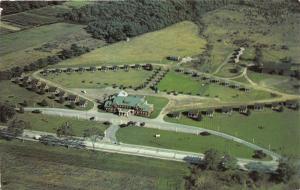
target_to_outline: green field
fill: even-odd
[[[126,128],[121,128],[117,133],[117,138],[121,143],[135,144],[163,148],[202,153],[211,148],[218,150],[224,153],[228,153],[236,157],[251,158],[253,154],[253,150],[238,143],[233,142],[213,135],[207,136],[199,136],[190,134],[167,131],[155,129],[136,127],[128,127]],[[155,138],[155,134],[159,134],[162,136],[159,138]]]
[[[53,82],[69,88],[102,88],[106,86],[113,86],[113,84],[120,86],[121,84],[125,87],[131,87],[133,88],[143,84],[146,80],[146,79],[152,75],[152,72],[143,70],[133,70],[131,69],[127,72],[123,70],[115,71],[100,72],[102,71],[90,72],[87,71],[82,73],[78,72],[74,72],[70,74],[66,73],[54,74],[50,74],[47,76],[43,77]]]
[[[216,84],[207,84],[202,81],[198,81],[189,76],[179,73],[173,72],[175,71],[170,71],[161,81],[158,85],[158,87],[161,91],[165,91],[169,92],[174,91],[185,94],[190,94],[195,95],[200,94],[201,96],[214,97],[219,98],[224,101],[246,101],[262,99],[266,99],[271,97],[269,93],[263,91],[259,91],[251,89],[249,93],[242,92],[238,90]]]
[[[150,118],[156,118],[164,107],[167,105],[168,101],[168,99],[162,97],[148,96],[147,95],[146,99],[149,104],[153,104],[154,106],[154,110],[151,115]]]
[[[57,128],[58,128],[67,122],[70,124],[73,130],[74,134],[74,136],[83,136],[84,130],[90,128],[94,128],[92,127],[99,128],[103,133],[107,128],[108,127],[99,122],[86,120],[81,119],[64,117],[54,116],[53,116],[31,113],[26,112],[26,113],[17,115],[16,118],[29,122],[31,127],[30,130],[48,132],[52,133],[56,133]]]
[[[300,58],[299,55],[300,48],[299,44],[300,42],[298,36],[300,24],[297,20],[299,20],[300,14],[293,13],[289,13],[282,23],[269,25],[267,19],[256,12],[258,9],[245,6],[230,5],[226,7],[211,11],[203,15],[201,20],[205,25],[204,35],[207,35],[207,40],[212,47],[211,56],[208,61],[212,64],[204,64],[203,69],[205,70],[215,71],[218,67],[234,49],[243,44],[246,46],[243,58],[253,60],[254,52],[253,46],[260,44],[265,45],[262,49],[263,57],[263,62],[271,62],[275,64],[279,63],[282,58],[287,57],[291,57],[294,63],[299,63]],[[288,50],[281,49],[281,45],[287,45]]]
[[[272,111],[269,108],[261,112],[257,112],[253,111],[249,117],[245,116],[238,113],[235,113],[230,116],[216,113],[213,118],[204,117],[203,121],[199,122],[190,119],[183,116],[182,118],[178,120],[176,119],[166,118],[167,121],[201,127],[214,130],[223,132],[232,135],[239,137],[247,141],[252,142],[254,137],[254,143],[269,149],[269,145],[272,150],[281,154],[294,155],[300,158],[300,152],[299,145],[300,141],[299,137],[300,133],[300,112],[287,110],[281,113]],[[262,129],[258,128],[262,125]]]
[[[286,93],[299,94],[299,80],[289,77],[277,75],[273,75],[262,73],[258,73],[250,71],[248,71],[247,74],[250,79],[254,82],[262,86],[265,86],[269,88],[273,88],[282,92]]]
[[[130,42],[119,42],[93,51],[76,58],[62,62],[61,65],[67,66],[80,65],[90,65],[113,64],[135,63],[156,62],[166,62],[166,56],[172,55],[181,56],[190,56],[200,54],[202,53],[206,44],[206,41],[199,37],[199,31],[197,26],[191,22],[185,21],[158,31],[148,33],[131,39]]]
[[[100,189],[120,190],[118,189],[129,190],[154,189],[161,190],[171,190],[176,189],[180,190],[184,189],[184,178],[189,172],[186,163],[175,162],[123,155],[100,152],[96,152],[74,149],[70,149],[59,147],[47,147],[41,144],[29,142],[7,141],[0,140],[0,149],[2,161],[1,173],[3,189],[11,190],[22,189],[64,190],[68,189],[72,190],[79,189]]]
[[[15,26],[10,23],[6,22],[2,22],[1,20],[0,25],[1,31],[3,28],[13,31],[18,31],[21,29],[19,27]]]
[[[53,55],[60,51],[64,48],[69,48],[72,43],[75,43],[79,45],[82,45],[93,48],[102,46],[104,43],[103,41],[94,39],[89,36],[86,32],[83,25],[79,25],[63,23],[55,23],[57,24],[52,24],[38,27],[13,33],[5,34],[1,35],[0,38],[1,43],[0,52],[1,59],[0,62],[0,70],[7,69],[16,66],[28,65],[29,64],[37,59],[46,57],[50,55]]]
[[[24,102],[24,100],[26,100],[28,104],[28,106],[33,107],[41,107],[37,104],[39,103],[44,99],[49,103],[49,107],[62,108],[67,108],[68,103],[66,101],[65,104],[61,104],[53,100],[48,98],[49,94],[40,95],[25,88],[13,83],[9,81],[0,81],[0,88],[2,89],[0,95],[0,101],[2,102],[6,102],[13,105],[19,106],[19,104]],[[87,110],[92,108],[93,107],[93,103],[89,101],[87,106],[84,108],[76,107],[75,109],[83,110]]]

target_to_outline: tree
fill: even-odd
[[[24,130],[25,129],[30,127],[30,123],[28,122],[26,122],[22,120],[15,119],[11,121],[8,126],[7,131],[12,134],[13,134],[14,138],[15,137],[22,135]]]
[[[262,159],[266,157],[267,156],[266,153],[265,153],[261,150],[255,150],[254,153],[253,158]]]
[[[216,170],[218,169],[220,164],[222,160],[222,156],[220,152],[214,149],[210,149],[206,151],[204,155],[204,160],[203,158],[205,168],[208,169],[212,170]]]
[[[56,131],[58,137],[63,136],[73,136],[74,134],[72,127],[69,123],[70,122],[65,122],[64,124],[59,127]]]
[[[75,109],[76,105],[74,102],[71,102],[69,106],[69,108],[74,109]]]
[[[27,107],[28,105],[28,103],[25,99],[22,104],[22,106]]]
[[[1,103],[0,101],[0,122],[6,123],[8,120],[14,116],[16,111],[15,111],[14,107],[5,103]]]
[[[93,127],[94,128],[89,128],[84,130],[83,136],[86,138],[88,137],[91,141],[93,146],[93,150],[95,148],[95,144],[97,140],[102,138],[103,136],[104,138],[104,134],[99,128]]]
[[[276,179],[280,182],[282,182],[287,183],[297,172],[297,167],[292,163],[291,159],[287,158],[285,159],[281,159],[279,162],[278,169],[277,167],[276,174]]]
[[[64,97],[60,97],[58,101],[59,103],[63,104],[65,102],[65,98]]]
[[[48,103],[44,98],[40,103],[40,105],[44,107],[50,105]]]
[[[221,164],[221,168],[222,166],[223,170],[232,170],[237,169],[238,165],[237,164],[237,159],[234,157],[228,154],[226,154],[222,159]]]
[[[24,107],[21,106],[19,109],[19,113],[24,113]]]

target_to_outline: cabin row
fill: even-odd
[[[175,72],[178,72],[183,73],[187,75],[190,75],[195,78],[199,78],[200,80],[205,81],[212,84],[217,84],[222,86],[227,87],[238,90],[245,92],[249,92],[250,90],[250,89],[237,83],[226,81],[228,80],[222,80],[218,78],[214,77],[212,77],[202,74],[192,71],[185,71],[182,69],[178,69],[180,68],[176,69],[175,68]]]
[[[75,95],[69,95],[64,91],[60,89],[57,87],[52,86],[48,86],[46,83],[41,81],[37,79],[32,78],[28,76],[23,76],[25,77],[19,77],[12,80],[13,82],[30,90],[32,90],[40,94],[44,94],[46,92],[52,95],[53,96],[66,100],[71,103],[75,103],[77,105],[81,107],[86,107],[87,103],[87,101],[83,99],[80,99],[79,96]]]
[[[297,110],[299,109],[299,102],[296,100],[287,100],[289,101],[281,102],[261,103],[256,103],[251,105],[247,105],[233,106],[235,107],[230,106],[226,106],[219,108],[212,108],[205,110],[192,110],[182,113],[185,115],[189,118],[200,121],[203,115],[210,117],[214,117],[213,116],[215,112],[226,114],[232,114],[233,111],[235,111],[245,115],[249,115],[251,110],[257,111],[261,111],[265,109],[265,108],[269,108],[273,110],[278,112],[282,112],[285,106],[287,109]],[[178,118],[181,116],[181,112],[173,112],[168,114],[169,117]]]
[[[241,47],[241,48],[236,49],[232,55],[230,59],[230,63],[231,62],[236,64],[239,63],[240,57],[243,53],[245,49],[246,48]]]
[[[89,72],[101,71],[105,71],[105,72],[110,70],[112,71],[116,71],[120,69],[127,70],[131,69],[135,69],[139,70],[142,69],[150,71],[154,69],[153,68],[152,64],[134,64],[132,65],[122,65],[104,66],[97,66],[99,67],[93,66],[89,67],[69,68],[62,68],[50,69],[46,69],[40,72],[41,74],[46,75],[52,73],[65,73],[80,72],[91,71]]]

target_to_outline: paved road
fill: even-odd
[[[138,145],[134,145],[121,143],[114,144],[106,143],[102,140],[94,143],[86,139],[83,141],[87,149],[115,153],[131,155],[146,157],[160,159],[176,161],[194,163],[199,163],[203,157],[203,154],[191,152],[174,150],[172,149],[167,149],[151,147]],[[242,159],[238,158],[238,164],[241,169],[247,170],[246,164],[251,168],[259,165],[263,166],[263,169],[267,169],[269,171],[275,170],[278,165],[276,161],[257,161],[246,159]],[[36,131],[28,130],[24,130],[22,137],[19,137],[19,139],[31,141],[39,141],[36,139],[43,135],[51,135],[56,136],[56,134],[52,133]]]
[[[117,143],[118,143],[116,136],[116,134],[120,127],[118,125],[112,124],[106,131],[105,129],[104,135],[105,133],[105,138],[104,136],[103,141],[109,142],[114,144]]]
[[[204,131],[206,131],[212,134],[244,145],[253,149],[259,150],[263,150],[267,154],[271,156],[274,161],[277,161],[281,156],[276,153],[246,141],[237,137],[232,136],[224,133],[203,128],[202,128],[180,124],[165,122],[162,118],[152,119],[145,118],[134,116],[129,116],[128,118],[124,117],[120,117],[116,115],[109,113],[104,113],[92,111],[82,111],[65,109],[53,108],[40,108],[43,114],[63,116],[66,117],[72,117],[84,119],[88,119],[94,116],[96,121],[110,121],[114,125],[118,125],[125,122],[129,121],[146,122],[145,127],[171,131],[184,132],[182,133],[198,134]],[[25,108],[25,111],[31,111],[37,108]]]

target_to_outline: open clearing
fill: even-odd
[[[182,163],[138,157],[100,152],[96,152],[74,149],[70,149],[59,147],[55,147],[45,146],[41,144],[29,142],[7,141],[0,140],[0,150],[2,157],[2,166],[1,171],[2,178],[3,188],[8,189],[42,189],[47,190],[54,189],[58,190],[73,189],[100,189],[109,189],[116,190],[120,189],[127,190],[154,189],[163,190],[184,189],[184,176],[188,174],[188,169],[185,163]]]
[[[27,65],[38,59],[53,55],[60,51],[64,48],[69,48],[72,43],[89,47],[93,48],[102,46],[104,43],[103,41],[91,38],[86,32],[83,25],[79,25],[63,23],[57,23],[55,24],[47,25],[13,33],[5,34],[1,35],[0,38],[1,43],[0,52],[1,59],[0,62],[0,70],[8,69],[14,66],[22,66]]]
[[[133,88],[143,84],[147,78],[151,76],[152,72],[147,71],[143,70],[133,70],[131,69],[127,72],[123,70],[102,72],[104,71],[88,72],[88,71],[80,73],[81,72],[66,73],[54,74],[50,74],[47,76],[43,76],[44,78],[53,82],[69,88],[102,88],[106,86],[111,86],[115,85]]]
[[[272,62],[272,64],[277,64],[281,62],[280,59],[287,57],[291,57],[294,63],[300,63],[299,53],[300,49],[299,43],[300,43],[298,35],[300,26],[299,18],[300,14],[290,13],[288,17],[281,24],[268,24],[267,19],[257,14],[256,9],[245,6],[240,6],[230,5],[207,13],[203,15],[202,20],[207,27],[205,28],[204,33],[208,38],[208,40],[212,46],[211,58],[207,57],[209,64],[203,65],[203,70],[211,71],[215,71],[218,66],[223,63],[227,56],[231,54],[233,50],[243,44],[246,45],[245,55],[243,59],[253,60],[254,56],[254,45],[263,44],[262,53],[263,54],[262,58],[264,62]],[[281,45],[286,45],[289,50],[283,50]],[[224,75],[221,70],[220,75]]]
[[[2,102],[6,102],[13,105],[19,106],[19,104],[24,102],[24,100],[26,100],[28,104],[28,106],[35,107],[41,107],[38,105],[44,98],[49,104],[48,108],[49,107],[62,108],[67,108],[68,103],[66,101],[63,105],[53,100],[48,98],[49,94],[40,95],[23,87],[20,87],[20,86],[9,81],[0,81],[0,88],[2,89],[0,95],[0,101]],[[82,110],[87,110],[92,108],[93,107],[93,103],[89,101],[88,100],[88,104],[85,108],[81,108],[77,106],[76,107],[75,109]]]
[[[189,76],[179,73],[173,72],[175,71],[170,71],[161,81],[158,85],[158,88],[162,91],[166,91],[168,92],[175,91],[179,93],[189,94],[194,95],[198,95],[210,97],[214,97],[219,98],[224,101],[246,101],[253,100],[266,99],[271,97],[268,92],[260,91],[251,89],[250,92],[244,92],[234,89],[216,84],[208,84],[202,81],[198,81]]]
[[[215,113],[213,118],[204,117],[202,121],[198,122],[183,116],[179,119],[166,118],[167,121],[201,127],[226,133],[243,139],[252,143],[254,138],[254,143],[265,148],[269,148],[269,144],[272,150],[281,154],[293,155],[299,158],[300,156],[300,151],[299,146],[300,141],[299,137],[300,133],[300,112],[285,109],[285,111],[281,113],[273,111],[269,109],[265,109],[264,111],[258,112],[252,111],[251,115],[247,117],[238,113],[233,113],[231,116],[222,114]],[[261,126],[262,128],[258,127]]]
[[[262,86],[267,86],[265,87],[273,88],[282,92],[285,93],[299,94],[300,91],[299,82],[300,81],[295,78],[277,75],[273,75],[264,73],[259,73],[248,71],[247,74],[250,79],[254,82]]]
[[[203,153],[208,149],[213,148],[221,152],[225,152],[237,157],[252,158],[253,153],[253,149],[248,148],[243,145],[212,135],[208,136],[194,135],[190,134],[167,131],[155,129],[146,128],[138,127],[128,127],[122,128],[117,132],[117,140],[124,143],[158,147],[161,148],[174,149],[178,150],[194,152]],[[159,138],[155,138],[155,134],[160,134]]]
[[[108,127],[99,122],[73,118],[69,118],[56,116],[51,116],[39,114],[29,113],[25,113],[23,114],[18,114],[16,117],[25,121],[29,122],[31,127],[30,130],[48,132],[52,133],[56,133],[57,128],[58,128],[68,122],[70,126],[71,126],[74,133],[74,136],[83,136],[84,130],[90,128],[94,128],[92,127],[99,128],[103,133],[106,129]]]
[[[76,58],[64,61],[60,64],[65,66],[84,65],[95,65],[114,64],[135,63],[158,62],[162,63],[167,62],[166,57],[170,55],[181,56],[190,56],[200,54],[202,53],[206,45],[206,41],[198,36],[199,31],[197,25],[191,22],[185,21],[158,31],[152,32],[133,38],[128,42],[120,42],[100,48]]]

